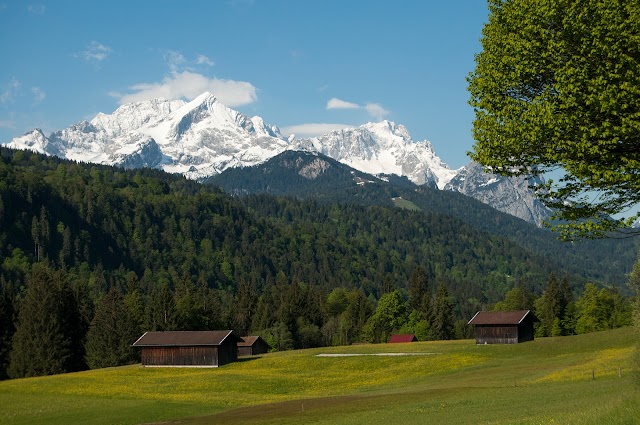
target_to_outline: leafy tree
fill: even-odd
[[[621,297],[619,293],[605,288],[599,290],[594,284],[590,283],[585,286],[584,294],[576,301],[577,316],[576,325],[576,332],[579,334],[615,328],[630,325],[632,316],[631,307],[628,300]]]
[[[640,334],[640,254],[636,263],[630,275],[629,282],[629,286],[635,293],[635,297],[633,309],[633,321],[636,328],[636,332]],[[634,353],[636,382],[640,385],[640,337],[635,349],[635,355]]]
[[[524,285],[517,285],[506,293],[504,299],[494,305],[493,310],[496,311],[506,311],[529,310],[533,310],[534,296],[532,292]]]
[[[262,332],[261,335],[270,346],[276,351],[282,351],[289,350],[293,348],[294,344],[293,338],[291,333],[287,327],[283,322],[277,322],[273,327],[267,330]]]
[[[363,333],[366,340],[374,343],[387,342],[393,332],[399,330],[406,322],[407,305],[403,300],[399,291],[396,290],[392,292],[381,296],[374,314],[368,320],[363,330]]]
[[[473,131],[476,143],[470,157],[494,172],[506,175],[539,176],[551,171],[559,171],[562,176],[557,182],[550,180],[537,191],[542,200],[556,211],[555,217],[568,222],[555,225],[564,237],[603,237],[623,226],[628,227],[633,219],[612,219],[613,215],[627,210],[640,202],[640,121],[637,117],[640,98],[640,6],[637,2],[590,0],[489,0],[490,19],[483,29],[482,52],[476,56],[476,68],[469,78],[470,103],[476,112]]]
[[[87,364],[91,369],[124,365],[135,361],[136,355],[131,345],[139,335],[136,323],[125,303],[123,295],[113,287],[97,304],[95,315],[90,326],[85,343]]]

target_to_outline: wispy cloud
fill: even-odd
[[[331,132],[335,130],[353,128],[354,128],[354,125],[334,123],[309,123],[305,124],[295,125],[282,128],[281,132],[286,135],[294,134],[298,137],[313,137],[323,135]]]
[[[199,55],[198,55],[195,62],[197,63],[195,64],[201,65],[214,66],[215,63],[210,59],[206,56],[201,54]]]
[[[172,72],[177,72],[187,61],[185,57],[181,53],[177,51],[167,51],[164,55],[164,59],[167,64]]]
[[[6,104],[14,101],[20,90],[21,85],[20,81],[13,77],[7,84],[3,85],[2,90],[0,94],[0,104]]]
[[[43,4],[37,3],[39,4],[29,4],[27,7],[27,11],[32,14],[39,15],[44,15],[46,11],[46,6]]]
[[[327,102],[326,109],[358,109],[362,108],[358,104],[342,100],[334,97],[335,98],[332,98]]]
[[[34,104],[38,104],[42,102],[46,97],[46,93],[40,88],[35,86],[31,88],[31,91],[34,96]]]
[[[387,110],[379,104],[377,103],[369,103],[364,106],[364,108],[369,114],[369,115],[373,117],[379,121],[383,120],[386,116],[390,114],[390,111]]]
[[[198,67],[203,65],[207,67],[215,66],[215,63],[209,57],[203,54],[198,54],[195,59],[191,60],[184,56],[181,52],[173,50],[164,51],[164,60],[171,72],[177,73],[187,71],[195,71]]]
[[[86,46],[88,47],[84,50],[75,54],[74,56],[82,59],[87,62],[95,64],[99,64],[106,59],[112,52],[111,48],[103,44],[96,41],[92,41]]]
[[[339,99],[334,97],[330,99],[327,103],[326,108],[327,110],[336,109],[360,109],[364,110],[372,117],[379,121],[383,120],[390,112],[378,103],[369,103],[362,105],[355,103]]]
[[[162,81],[153,83],[140,83],[129,87],[131,93],[121,93],[113,92],[109,94],[117,99],[120,104],[135,102],[156,98],[177,99],[192,99],[205,92],[212,92],[225,106],[236,107],[252,103],[257,100],[257,88],[248,82],[224,79],[210,78],[204,75],[188,71],[180,72],[171,71],[170,75],[164,77]]]

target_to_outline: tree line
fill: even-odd
[[[218,189],[154,170],[129,170],[78,163],[1,148],[0,159],[0,375],[14,377],[41,375],[136,362],[137,356],[129,345],[145,331],[234,329],[241,334],[260,333],[278,350],[366,341],[385,342],[391,332],[411,332],[426,340],[469,337],[465,322],[478,310],[498,302],[516,282],[526,282],[533,292],[541,293],[550,274],[558,271],[545,260],[504,239],[488,234],[442,214],[406,211],[388,207],[333,204],[260,196],[240,200],[228,197]]]

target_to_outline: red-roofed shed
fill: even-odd
[[[534,338],[534,322],[539,321],[530,310],[524,311],[508,311],[504,312],[480,311],[467,323],[474,326],[474,334],[477,344],[514,344],[527,341],[532,341]]]
[[[417,342],[418,340],[414,334],[395,334],[390,337],[389,343],[400,343]]]

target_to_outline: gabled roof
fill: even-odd
[[[415,335],[413,334],[395,334],[391,336],[389,343],[398,343],[413,342],[418,341]]]
[[[243,342],[238,342],[238,347],[250,347],[254,345],[258,340],[260,340],[269,347],[270,347],[268,343],[263,339],[259,336],[243,336],[242,338]]]
[[[527,316],[531,317],[534,321],[539,321],[530,310],[523,310],[521,311],[480,311],[467,323],[470,325],[516,325],[521,323]]]
[[[225,341],[243,341],[231,330],[224,330],[222,331],[176,331],[154,332],[147,332],[138,339],[133,345],[137,347],[172,346],[216,346],[220,345]]]

